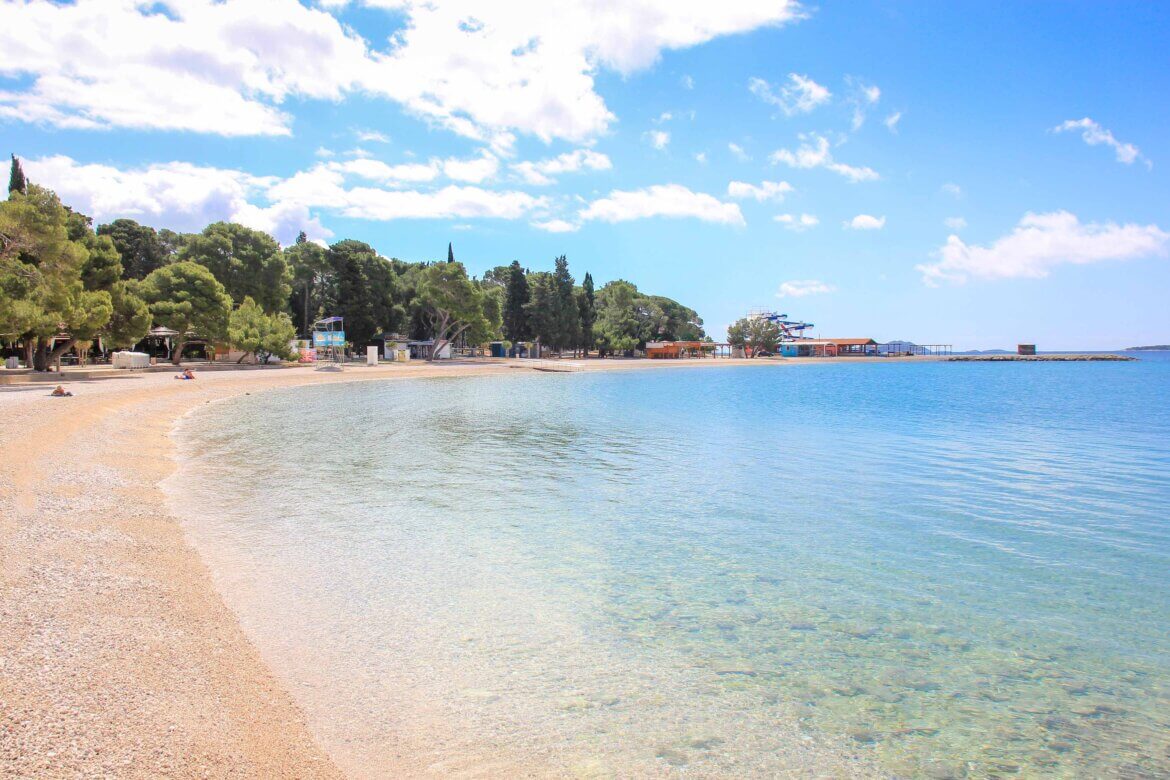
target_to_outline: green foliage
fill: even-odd
[[[137,289],[148,306],[155,323],[177,331],[172,359],[175,364],[180,363],[182,348],[190,337],[194,335],[211,340],[221,340],[226,336],[232,300],[224,288],[207,267],[195,262],[181,261],[155,270],[143,280]]]
[[[291,294],[289,302],[298,332],[307,338],[310,334],[313,322],[324,316],[335,306],[337,300],[336,277],[326,251],[323,247],[298,237],[297,243],[285,250],[285,257],[291,273]]]
[[[485,340],[499,326],[492,323],[484,312],[494,304],[485,304],[485,296],[480,287],[468,278],[465,269],[460,262],[438,263],[423,268],[417,281],[417,292],[418,300],[434,341],[432,359],[438,355],[446,345],[465,333],[479,341]]]
[[[248,354],[254,355],[259,363],[266,363],[269,356],[274,355],[286,360],[292,353],[290,342],[297,336],[289,314],[283,312],[272,314],[265,313],[262,308],[249,297],[245,297],[239,308],[232,312],[229,319],[228,334],[231,343]]]
[[[781,334],[778,325],[766,319],[759,317],[749,317],[740,319],[728,327],[728,342],[734,346],[749,348],[755,354],[762,350],[775,352],[779,343]]]
[[[582,286],[577,295],[577,303],[580,327],[580,344],[586,354],[593,348],[595,340],[593,331],[597,316],[596,305],[596,299],[593,280],[590,273],[586,272]]]
[[[455,258],[453,252],[453,245],[449,241],[447,261],[449,263],[455,263]]]
[[[706,336],[702,320],[695,311],[669,298],[661,296],[647,296],[648,301],[660,311],[662,316],[659,325],[658,331],[651,340],[676,341],[696,341],[701,340]]]
[[[109,280],[112,267],[116,279],[118,262],[112,247],[98,242],[91,232],[86,232],[87,221],[64,206],[52,191],[33,185],[26,185],[27,192],[12,190],[8,200],[0,204],[0,292],[0,332],[36,342],[35,362],[37,370],[47,370],[51,362],[75,341],[92,339],[108,322],[112,314],[111,294],[107,289],[86,289],[86,271],[92,271],[95,284]],[[60,334],[69,336],[59,346],[52,348],[52,339]],[[89,245],[93,245],[96,256],[90,269],[91,251]]]
[[[10,177],[8,190],[10,194],[14,193],[27,194],[28,187],[28,183],[22,168],[20,160],[13,153],[11,156]]]
[[[125,278],[134,279],[143,279],[151,272],[173,259],[173,253],[152,227],[142,225],[131,219],[118,219],[108,224],[100,225],[97,229],[98,236],[108,236],[112,241],[121,258]]]
[[[405,307],[399,303],[402,297],[398,277],[391,264],[366,243],[353,240],[344,240],[331,245],[326,254],[329,278],[324,281],[322,301],[324,315],[344,317],[348,341],[363,348],[380,332],[398,330],[405,319]]]
[[[503,326],[505,337],[514,342],[527,341],[531,335],[527,308],[530,296],[529,284],[526,273],[518,261],[514,261],[507,268],[505,296],[503,307]]]
[[[287,310],[290,291],[288,265],[278,243],[268,234],[235,223],[217,222],[207,227],[199,234],[190,238],[179,254],[179,260],[196,262],[208,268],[235,301],[251,296],[267,313]]]
[[[632,350],[644,344],[649,331],[648,314],[639,304],[642,299],[634,285],[623,280],[617,280],[606,284],[597,294],[597,318],[595,332],[596,343],[603,352],[623,352]]]
[[[152,323],[152,317],[149,307],[137,292],[138,284],[133,280],[118,282],[110,288],[112,315],[104,334],[110,346],[117,348],[131,348],[148,334]]]

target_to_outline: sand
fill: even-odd
[[[340,773],[307,729],[304,716],[264,663],[213,586],[207,568],[188,543],[179,522],[170,515],[158,483],[175,469],[170,431],[178,418],[197,406],[235,395],[297,384],[531,371],[526,361],[485,361],[474,364],[353,366],[338,375],[305,368],[199,372],[196,382],[175,381],[170,373],[112,372],[117,378],[70,382],[68,370],[59,379],[75,396],[50,398],[51,383],[0,385],[0,667],[0,777],[339,777]],[[698,368],[745,363],[761,366],[781,361],[592,361],[572,361],[586,370],[643,369],[667,366]]]

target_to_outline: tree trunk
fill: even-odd
[[[174,344],[172,350],[171,359],[172,365],[179,366],[181,363],[182,351],[186,343],[184,340],[177,340]]]
[[[42,337],[38,337],[33,360],[33,369],[39,372],[46,372],[50,370],[48,341]]]

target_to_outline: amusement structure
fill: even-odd
[[[789,319],[788,315],[764,309],[753,309],[749,314],[749,318],[756,319],[764,319],[777,325],[780,331],[780,342],[787,342],[801,340],[809,338],[803,332],[814,327],[813,323]]]

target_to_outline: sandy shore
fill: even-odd
[[[179,522],[169,514],[158,483],[174,470],[171,429],[178,418],[197,406],[234,395],[299,384],[516,372],[525,361],[352,367],[337,375],[304,368],[203,372],[196,382],[175,382],[170,372],[120,375],[110,379],[70,382],[68,371],[61,378],[75,397],[51,398],[46,383],[0,386],[0,410],[6,423],[0,431],[0,777],[335,777],[341,775],[308,730],[301,712],[268,669],[213,586],[206,567],[186,541]],[[669,366],[694,369],[764,361],[576,361],[588,370],[630,370]]]

